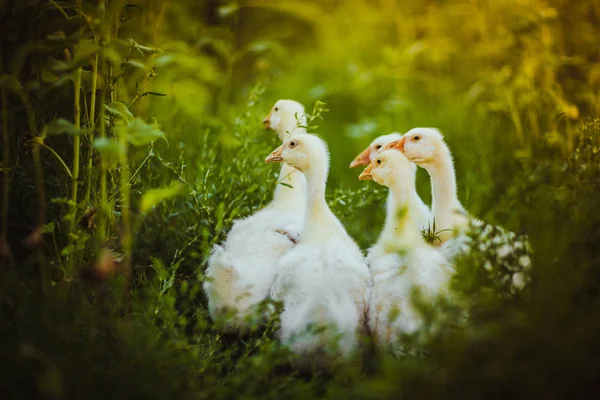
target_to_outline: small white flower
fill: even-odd
[[[497,236],[493,238],[492,241],[493,244],[500,244],[503,240],[503,238],[499,236]]]
[[[483,236],[485,236],[489,235],[492,231],[493,229],[491,225],[487,225],[484,229],[482,233]]]
[[[457,242],[467,243],[471,243],[472,241],[472,237],[466,234],[462,234],[458,236]]]
[[[510,245],[506,244],[504,245],[498,249],[498,255],[500,258],[504,258],[510,254],[512,249]]]
[[[482,227],[483,225],[483,221],[477,219],[473,219],[471,223],[473,227],[478,228]]]
[[[481,242],[478,247],[481,252],[485,252],[483,251],[487,250],[488,246],[483,242]]]
[[[490,261],[489,260],[484,263],[484,269],[488,271],[491,271],[492,269],[492,265]]]
[[[519,258],[519,264],[524,268],[528,268],[531,264],[531,260],[529,256],[525,255]]]
[[[521,290],[524,288],[525,284],[525,278],[523,274],[521,273],[514,273],[512,277],[512,284],[514,288]]]
[[[510,239],[514,239],[516,236],[517,235],[513,232],[509,232],[508,234],[508,238]]]
[[[523,247],[523,243],[520,241],[518,241],[514,243],[514,248],[517,249],[522,249]]]

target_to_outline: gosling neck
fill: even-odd
[[[391,196],[393,202],[386,217],[385,228],[387,235],[399,248],[408,248],[413,245],[421,233],[416,229],[416,225],[411,210],[414,210],[417,195],[414,186],[414,182],[398,179],[394,179],[389,186]]]
[[[326,182],[328,173],[328,165],[313,165],[303,171],[306,178],[306,189],[307,199],[305,215],[305,223],[300,237],[304,240],[312,238],[320,238],[322,233],[330,232],[330,225],[332,214],[326,202],[325,197]]]
[[[306,197],[306,183],[305,178],[302,172],[291,166],[286,163],[283,163],[279,174],[277,186],[276,185],[272,204],[281,209],[290,210],[303,210]]]
[[[452,214],[457,210],[463,210],[462,204],[458,201],[456,179],[452,156],[448,148],[444,147],[434,163],[423,165],[431,177],[432,193],[432,207],[435,220],[436,230],[453,229],[452,218]]]
[[[283,162],[278,178],[278,182],[275,189],[273,200],[274,207],[287,210],[303,210],[305,201],[306,185],[305,177],[302,172],[291,166]],[[278,137],[284,142],[296,134],[305,133],[307,130],[288,123],[284,128],[277,130]]]

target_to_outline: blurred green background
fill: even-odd
[[[484,0],[160,1],[4,1],[0,1],[2,135],[1,334],[2,339],[0,392],[6,398],[179,398],[294,398],[323,397],[386,398],[408,396],[460,398],[503,397],[581,398],[596,386],[598,363],[600,258],[596,244],[600,237],[598,212],[600,77],[600,2],[593,0]],[[278,171],[263,160],[278,145],[276,135],[263,129],[261,121],[278,98],[297,99],[311,114],[318,100],[326,106],[310,127],[327,141],[332,156],[327,200],[363,250],[375,241],[383,222],[386,190],[372,182],[358,182],[359,169],[349,171],[348,164],[376,136],[428,125],[442,129],[454,156],[460,199],[471,214],[509,229],[528,233],[535,251],[532,287],[526,295],[508,299],[473,265],[460,266],[455,289],[469,299],[474,317],[469,329],[429,337],[429,357],[397,360],[367,351],[361,368],[349,365],[329,375],[303,376],[287,366],[287,354],[272,338],[272,326],[242,339],[221,334],[208,318],[201,286],[211,246],[224,240],[233,220],[249,215],[270,201]],[[428,175],[419,168],[417,189],[426,203],[431,201]]]

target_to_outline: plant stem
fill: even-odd
[[[92,174],[93,152],[92,147],[94,136],[95,123],[96,93],[97,89],[98,67],[99,55],[95,54],[92,68],[92,84],[91,93],[90,116],[88,120],[89,130],[88,138],[90,149],[88,154],[86,187],[85,196],[85,205],[90,204]]]
[[[126,276],[129,277],[130,273],[132,247],[131,224],[129,210],[130,212],[130,188],[127,144],[126,129],[118,129],[118,138],[120,146],[124,149],[121,156],[120,169],[120,183],[122,196],[121,199],[121,244],[123,252],[123,265]]]
[[[102,248],[106,239],[106,223],[108,216],[107,191],[106,183],[107,177],[107,164],[105,158],[101,156],[100,171],[100,195],[99,218],[97,234],[99,249]],[[104,107],[105,99],[105,94],[106,86],[101,91],[101,95],[99,111],[99,134],[101,138],[106,138],[105,113]],[[101,64],[104,62],[103,56]]]
[[[33,140],[33,153],[35,176],[35,185],[38,196],[38,224],[37,229],[39,229],[45,224],[45,209],[46,205],[45,192],[44,177],[40,153],[40,145],[43,141],[45,135],[45,131],[38,140]],[[24,88],[17,82],[16,91],[25,107],[29,130],[33,137],[38,138],[38,131],[34,113],[31,106],[28,95]],[[36,251],[36,256],[38,261],[42,283],[42,289],[45,293],[47,286],[47,278],[44,259],[41,244],[37,244]]]
[[[66,19],[69,20],[71,19],[61,6],[54,1],[53,0],[49,0],[49,4],[50,3],[55,6]]]
[[[125,276],[125,284],[123,294],[124,307],[127,307],[126,301],[129,291],[129,284],[131,273],[132,249],[132,239],[130,213],[130,172],[128,162],[128,152],[127,129],[118,129],[117,133],[120,146],[123,150],[120,162],[120,185],[122,197],[121,198],[121,244],[123,255],[122,265]],[[110,92],[115,96],[110,101],[118,101],[120,85],[116,78],[113,83],[111,75],[111,81],[114,89]],[[115,15],[113,30],[113,35],[116,40],[120,26],[119,14]]]
[[[3,152],[3,179],[2,202],[2,210],[0,216],[2,223],[0,234],[0,246],[8,246],[7,240],[8,215],[8,211],[10,187],[10,177],[9,173],[10,161],[10,151],[9,146],[10,144],[8,130],[7,94],[6,90],[3,86],[0,93],[2,126]],[[0,51],[0,69],[2,65],[2,55]],[[8,247],[4,248],[8,252]]]
[[[516,131],[519,140],[522,145],[524,142],[524,134],[520,116],[514,101],[514,97],[512,93],[507,96],[507,100],[509,108],[510,115]]]
[[[40,152],[40,144],[36,142],[34,145],[33,152],[35,175],[36,189],[38,193],[38,229],[44,225],[45,217],[45,195],[44,178],[41,161]],[[36,250],[38,261],[40,267],[42,282],[42,289],[46,291],[46,275],[44,259],[41,249],[41,244],[39,244]]]
[[[64,169],[68,176],[72,179],[73,175],[69,168],[59,154],[50,147],[43,143],[43,140],[39,140],[37,143],[41,146],[47,149],[57,160]]]
[[[36,188],[38,195],[38,226],[41,227],[45,221],[45,189],[43,177],[43,171],[41,163],[40,150],[40,145],[43,141],[43,136],[42,134],[41,142],[36,140],[32,141],[35,143],[34,150],[34,158],[36,181]],[[27,93],[19,83],[17,91],[25,108],[30,132],[34,138],[38,136],[37,124],[35,118]]]
[[[77,210],[77,202],[80,155],[80,136],[79,134],[74,137],[73,148],[72,184],[71,189],[71,199],[72,201],[71,210],[69,214],[69,220],[70,224],[69,229],[69,246],[73,246],[75,225]],[[74,124],[76,129],[79,130],[81,125],[81,112],[80,101],[82,68],[80,66],[76,72],[74,100]],[[72,252],[68,264],[68,273],[71,274],[74,272],[74,252]]]
[[[109,214],[109,207],[107,203],[107,189],[106,185],[107,175],[107,164],[105,158],[101,156],[100,175],[100,191],[99,218],[97,233],[98,252],[102,251],[106,240],[107,225],[107,221]],[[99,62],[101,68],[99,73],[103,79],[103,86],[100,95],[99,120],[99,134],[101,138],[106,138],[106,134],[105,111],[104,107],[106,96],[106,92],[111,90],[110,85],[110,69],[106,74],[106,60],[102,52],[102,47],[106,45],[110,39],[110,35],[104,26],[102,35]],[[106,5],[102,5],[102,18],[103,24],[106,24]]]

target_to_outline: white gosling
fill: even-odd
[[[362,180],[372,179],[379,184],[388,187],[394,195],[393,218],[386,220],[385,234],[381,238],[381,252],[371,259],[370,268],[373,281],[368,310],[368,325],[378,345],[384,347],[391,346],[395,349],[401,349],[400,335],[416,333],[422,326],[422,320],[412,301],[412,293],[417,288],[427,301],[436,296],[446,294],[448,283],[454,271],[445,258],[435,249],[426,243],[418,230],[414,229],[414,223],[411,218],[410,209],[413,205],[412,196],[414,189],[414,164],[410,163],[399,151],[387,150],[380,153],[363,172],[358,178]]]
[[[277,184],[272,202],[250,217],[238,220],[234,223],[225,242],[221,245],[215,245],[209,260],[206,275],[207,279],[203,286],[208,298],[209,311],[212,318],[216,319],[220,316],[228,316],[225,326],[228,330],[244,329],[262,320],[264,316],[257,311],[257,305],[267,297],[276,275],[276,270],[279,258],[295,245],[303,222],[306,200],[306,184],[303,174],[284,163],[278,179],[287,185]],[[291,100],[280,100],[273,107],[263,121],[267,129],[275,130],[282,142],[296,133],[303,133],[305,129],[297,126],[307,124],[303,105]]]
[[[429,208],[421,199],[416,190],[416,165],[411,163],[405,163],[405,166],[410,170],[402,171],[400,175],[409,179],[412,184],[412,188],[408,196],[410,204],[409,211],[409,217],[417,230],[425,229],[429,226],[431,218],[431,212]],[[402,135],[396,132],[386,135],[380,136],[372,141],[370,145],[357,156],[350,164],[350,168],[360,165],[367,165],[371,163],[383,149],[388,144],[401,139]],[[386,203],[386,219],[384,227],[376,244],[369,249],[367,259],[368,261],[382,254],[382,249],[385,238],[392,234],[394,227],[396,203],[393,191],[390,189]]]
[[[432,190],[432,207],[433,221],[440,240],[439,244],[443,243],[467,229],[471,218],[459,200],[457,194],[457,185],[452,155],[440,131],[434,128],[413,128],[403,135],[401,139],[387,145],[386,149],[394,148],[401,151],[408,160],[424,168],[430,174]]]
[[[269,113],[263,120],[266,129],[270,129],[276,132],[282,143],[295,134],[306,133],[305,127],[307,123],[305,109],[300,103],[292,100],[278,100]],[[306,183],[304,175],[296,169],[286,163],[283,163],[279,175],[279,183],[276,187],[274,195],[273,203],[280,207],[286,207],[290,210],[297,210],[305,206],[306,200]],[[299,214],[304,217],[303,209]]]
[[[453,262],[462,255],[468,254],[474,247],[480,250],[488,247],[489,235],[492,231],[496,231],[496,235],[492,240],[497,251],[493,252],[496,258],[494,262],[498,264],[504,264],[504,269],[514,272],[512,276],[512,289],[518,292],[524,288],[528,279],[527,272],[530,262],[530,251],[522,251],[530,248],[526,237],[509,232],[499,227],[493,227],[482,221],[469,215],[458,199],[456,179],[451,152],[440,131],[434,128],[414,128],[404,134],[400,140],[389,144],[385,147],[399,150],[411,161],[425,168],[431,177],[433,202],[432,207],[436,230],[441,241],[439,250],[449,262]],[[489,271],[494,271],[491,263],[485,263],[484,268]]]
[[[305,173],[307,184],[307,204],[305,218],[298,245],[294,247],[280,260],[277,277],[271,292],[272,298],[282,302],[284,307],[281,317],[281,328],[278,333],[279,339],[295,353],[301,355],[301,360],[326,364],[330,361],[351,356],[357,345],[358,335],[364,325],[370,275],[361,251],[325,202],[325,192],[329,166],[329,155],[326,144],[315,135],[300,134],[287,141],[268,156],[264,162],[285,162]]]

